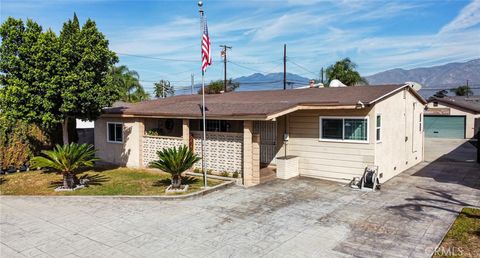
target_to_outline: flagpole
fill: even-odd
[[[202,152],[202,169],[204,181],[204,187],[207,188],[208,186],[206,169],[205,168],[205,149],[204,145],[206,140],[206,119],[205,98],[205,92],[204,71],[202,67],[202,114],[203,132],[201,144],[202,146],[201,150]],[[203,39],[204,21],[204,13],[202,9],[202,4],[203,6],[202,0],[198,2],[200,16],[201,38],[201,46],[202,44]],[[203,58],[202,54],[201,57]]]
[[[206,140],[206,120],[205,99],[204,80],[204,72],[202,72],[202,111],[203,129],[202,148],[202,166],[204,181],[204,185],[206,189],[208,186],[207,179],[207,175],[205,165],[205,160],[204,155],[205,151],[204,144]]]

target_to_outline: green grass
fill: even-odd
[[[3,195],[138,195],[142,196],[149,195],[165,195],[165,190],[170,184],[170,175],[166,173],[139,169],[118,168],[114,169],[96,169],[77,174],[78,178],[89,178],[89,187],[71,192],[55,192],[54,188],[62,184],[62,176],[59,174],[36,171],[16,173],[0,176],[0,194]],[[203,185],[203,178],[193,177],[185,177],[183,183],[189,184],[189,189],[187,193],[194,192],[200,190]],[[209,179],[209,186],[214,186],[219,184],[223,181]]]
[[[480,257],[480,209],[470,208],[464,208],[461,212],[448,232],[433,257]]]

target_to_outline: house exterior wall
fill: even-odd
[[[372,112],[373,117],[380,113],[382,122],[381,129],[381,141],[377,143],[375,137],[375,164],[378,168],[379,174],[381,175],[380,182],[384,182],[392,177],[417,164],[423,160],[424,142],[423,117],[424,105],[408,91],[402,91],[376,104]],[[422,122],[420,129],[420,118]]]
[[[284,156],[287,148],[287,155],[299,156],[299,175],[347,183],[355,177],[361,177],[367,166],[377,165],[382,174],[381,183],[413,166],[423,160],[423,142],[424,138],[423,127],[423,115],[424,105],[408,91],[401,91],[369,108],[353,110],[324,110],[318,111],[308,110],[298,111],[287,115],[287,130],[290,137],[288,142],[284,143],[283,138],[284,128],[280,126],[285,122],[278,123],[278,134],[283,139],[279,139],[277,157]],[[368,143],[341,142],[320,140],[320,117],[341,117],[364,116],[368,117]],[[381,132],[381,142],[376,141],[376,114],[381,114],[382,123]],[[422,122],[422,127],[420,131],[420,118]]]
[[[141,140],[144,130],[142,118],[100,118],[95,121],[95,129],[94,136],[95,148],[98,150],[97,155],[101,160],[103,162],[130,167],[141,167],[141,146],[142,142]],[[111,143],[107,141],[107,122],[116,122],[123,123],[123,143]]]
[[[148,167],[150,162],[158,160],[157,152],[165,148],[180,147],[184,144],[183,138],[179,137],[155,136],[149,136],[145,135],[141,137],[142,143],[142,147],[141,151],[142,163],[139,163],[144,167]]]
[[[480,118],[480,114],[474,114],[471,112],[458,108],[450,106],[445,105],[442,103],[437,103],[439,104],[435,107],[433,102],[429,102],[427,106],[429,110],[426,114],[431,113],[433,116],[437,110],[445,110],[449,113],[444,115],[461,116],[465,116],[465,136],[467,139],[472,138],[475,136],[476,132],[478,132],[480,128],[475,128],[475,119]]]
[[[374,138],[374,118],[370,107],[365,109],[349,110],[343,110],[299,111],[289,114],[287,120],[289,139],[287,143],[280,148],[279,155],[283,157],[285,146],[287,149],[287,155],[299,156],[299,170],[300,176],[305,176],[343,182],[347,182],[351,181],[353,177],[361,177],[366,166],[373,165],[375,161]],[[369,120],[368,124],[369,130],[369,143],[363,143],[337,142],[320,140],[320,117],[329,117],[327,116],[336,117],[359,116],[368,116]]]

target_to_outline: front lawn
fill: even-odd
[[[165,195],[165,190],[170,184],[170,174],[159,172],[139,169],[117,168],[115,169],[95,169],[77,174],[78,178],[85,178],[89,179],[89,187],[71,192],[55,192],[54,189],[58,186],[62,185],[62,176],[55,173],[45,173],[40,171],[22,172],[5,175],[0,176],[0,194],[3,195]],[[187,193],[194,192],[200,190],[203,185],[203,179],[196,177],[187,177],[182,178],[183,183],[188,183],[190,186]],[[214,186],[222,183],[222,181],[209,179],[209,186]]]
[[[433,256],[434,257],[480,257],[480,209],[468,208],[464,208],[459,215]]]

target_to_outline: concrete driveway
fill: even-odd
[[[0,207],[1,222],[0,227],[0,257],[260,257],[370,257],[374,256],[393,257],[430,257],[462,207],[480,205],[480,165],[457,160],[457,150],[471,152],[475,150],[462,141],[437,140],[427,144],[427,153],[431,154],[448,145],[448,154],[441,157],[437,153],[437,161],[423,163],[387,182],[380,192],[358,192],[331,182],[302,178],[285,181],[276,180],[267,184],[247,189],[234,187],[196,199],[180,201],[156,201],[71,197],[2,197]]]

